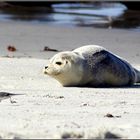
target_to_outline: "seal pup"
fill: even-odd
[[[108,87],[129,86],[134,84],[140,82],[140,72],[131,66],[128,62],[116,55],[108,51],[104,48],[100,46],[94,45],[86,45],[88,46],[83,46],[72,51],[69,51],[61,52],[55,55],[50,59],[50,63],[46,66],[45,65],[44,73],[54,78],[60,82],[63,86],[81,86],[102,87]]]

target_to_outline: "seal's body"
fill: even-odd
[[[64,86],[91,86],[95,87],[118,86],[127,86],[132,85],[137,82],[140,82],[140,72],[132,67],[128,62],[106,50],[106,49],[100,46],[94,45],[87,45],[89,46],[84,46],[76,49],[72,51],[62,52],[59,53],[52,57],[49,65],[45,67],[45,69],[44,73],[49,75],[53,77],[57,80]]]

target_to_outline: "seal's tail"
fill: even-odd
[[[136,69],[135,70],[137,76],[136,83],[140,83],[140,71]]]

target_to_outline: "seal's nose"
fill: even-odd
[[[45,66],[45,69],[49,68],[47,67],[49,66]]]

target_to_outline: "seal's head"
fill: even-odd
[[[63,52],[59,53],[54,56],[50,59],[50,63],[46,66],[45,65],[44,74],[46,74],[54,78],[60,82],[63,86],[73,86],[77,84],[81,79],[81,77],[83,69],[81,63],[81,59],[77,53],[71,52]]]

